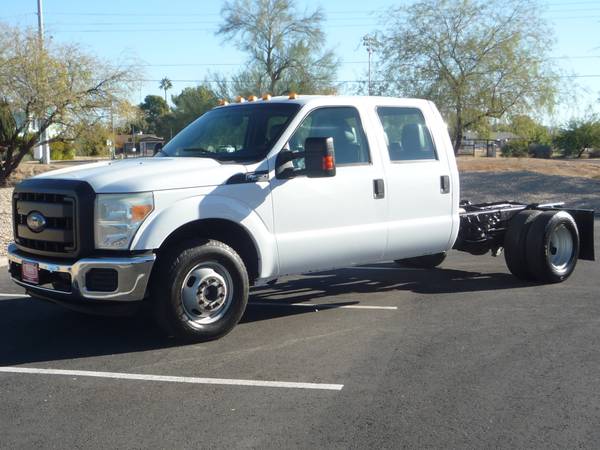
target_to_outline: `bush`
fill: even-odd
[[[534,144],[529,147],[529,153],[531,157],[538,158],[543,158],[548,159],[552,157],[553,151],[552,147],[550,145],[538,144]]]
[[[501,155],[504,157],[525,157],[529,155],[529,148],[527,142],[519,140],[512,140],[507,142],[502,146],[501,151]]]
[[[598,149],[594,149],[590,150],[589,154],[589,158],[600,158],[600,148],[596,148]]]
[[[51,160],[73,160],[75,156],[75,148],[72,143],[62,142],[52,142],[50,145],[50,156]]]

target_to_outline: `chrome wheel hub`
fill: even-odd
[[[199,264],[190,271],[184,279],[181,291],[181,298],[183,310],[188,319],[198,324],[205,324],[214,322],[220,319],[229,307],[231,303],[232,295],[232,291],[231,287],[233,283],[229,274],[225,268],[219,264],[210,262]]]
[[[557,273],[566,272],[574,254],[574,244],[572,235],[565,225],[561,224],[552,231],[549,237],[549,242],[547,256],[548,261]]]

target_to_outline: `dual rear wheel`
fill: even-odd
[[[572,216],[567,211],[548,211],[524,210],[515,215],[509,223],[504,242],[504,254],[507,265],[512,274],[523,280],[550,283],[562,282],[569,277],[575,268],[579,253],[579,235],[576,223]]]

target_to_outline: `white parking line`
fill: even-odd
[[[24,298],[29,297],[31,296],[24,294],[12,294],[0,293],[0,297],[20,298]]]
[[[244,386],[278,388],[321,390],[341,391],[344,384],[308,383],[276,381],[268,381],[237,379],[205,378],[138,374],[107,372],[72,370],[46,369],[15,367],[0,367],[0,372],[7,373],[33,374],[52,375],[59,375],[75,377],[88,377],[129,380],[152,381],[175,383],[202,384]]]
[[[360,305],[348,305],[326,304],[304,303],[296,303],[274,302],[258,302],[252,301],[247,304],[250,306],[254,305],[259,306],[274,306],[283,307],[287,306],[302,307],[308,307],[320,309],[352,309],[375,310],[395,310],[399,309],[395,306],[382,306]]]

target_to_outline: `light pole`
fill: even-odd
[[[42,164],[50,164],[50,148],[49,144],[44,142],[47,140],[47,130],[44,130],[41,134],[40,138],[40,142],[41,160]],[[43,11],[42,0],[37,0],[38,14],[38,34],[39,38],[40,54],[43,50],[44,36]],[[38,126],[41,126],[41,121],[42,120],[38,119]]]
[[[371,35],[365,35],[363,38],[363,45],[366,49],[368,53],[368,95],[372,95],[371,72],[371,57],[375,50],[376,40],[375,36]]]

